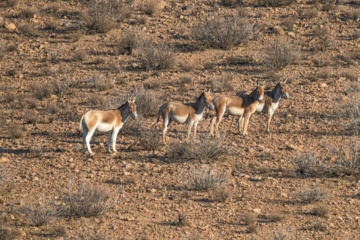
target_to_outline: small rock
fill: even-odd
[[[257,214],[261,213],[261,209],[260,208],[257,208],[253,209],[254,214],[255,213],[259,213]]]
[[[9,161],[9,159],[3,156],[2,158],[1,156],[0,162],[4,163]]]
[[[321,88],[326,88],[327,86],[327,84],[326,83],[322,83],[318,86]]]
[[[288,35],[292,38],[296,38],[296,36],[294,32],[288,32]]]
[[[7,23],[6,22],[5,27],[8,31],[12,32],[16,30],[16,25],[12,23]]]
[[[152,193],[154,193],[158,190],[154,189],[151,189],[150,192]]]
[[[281,197],[287,198],[288,196],[288,194],[286,193],[281,193]]]
[[[281,36],[285,35],[285,34],[284,30],[280,27],[279,26],[275,26],[273,29],[275,34]]]

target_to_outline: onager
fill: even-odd
[[[188,123],[188,129],[187,134],[186,141],[188,141],[192,128],[194,127],[194,131],[193,138],[195,139],[196,135],[196,131],[198,123],[202,118],[205,107],[212,109],[214,108],[210,94],[210,88],[207,92],[206,88],[195,103],[188,103],[184,104],[180,102],[170,102],[166,103],[160,107],[156,124],[158,123],[161,115],[163,120],[163,143],[166,144],[166,133],[167,129],[172,121],[179,123]]]
[[[260,102],[257,106],[256,111],[258,112],[262,112],[267,113],[267,119],[266,132],[271,135],[270,128],[270,124],[272,116],[277,108],[281,98],[282,96],[285,100],[286,99],[290,96],[289,95],[286,84],[287,80],[286,78],[284,82],[281,78],[280,82],[276,85],[272,91],[267,91],[264,93],[265,95],[264,101]],[[249,92],[251,91],[243,91],[236,95],[239,96],[245,96],[251,93]]]
[[[91,138],[96,130],[103,132],[107,132],[111,131],[109,137],[107,148],[107,152],[110,153],[110,144],[112,140],[112,148],[115,153],[117,152],[115,148],[116,142],[116,138],[119,131],[130,115],[134,120],[138,117],[135,103],[136,97],[132,98],[134,99],[129,98],[128,101],[117,109],[104,111],[96,110],[92,110],[87,112],[82,116],[79,127],[80,131],[84,128],[83,139],[83,150],[86,154],[85,146],[85,142],[88,151],[92,155],[93,153],[90,147],[90,142]]]
[[[240,133],[240,121],[241,117],[244,117],[245,121],[244,123],[242,135],[247,136],[247,128],[250,117],[252,113],[254,113],[260,101],[262,101],[264,97],[264,89],[262,85],[257,84],[256,88],[250,95],[242,96],[243,97],[235,96],[220,96],[214,99],[213,103],[215,107],[216,115],[212,118],[210,128],[210,135],[214,136],[214,126],[216,123],[215,132],[217,137],[219,134],[218,128],[222,118],[225,113],[228,113],[229,115],[240,116],[239,123],[239,135]]]

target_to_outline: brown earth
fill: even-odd
[[[144,1],[134,1],[127,9],[129,15],[117,22],[113,29],[106,33],[87,32],[79,13],[87,11],[89,0],[24,1],[1,1],[0,6],[0,27],[3,53],[1,63],[0,154],[2,175],[7,177],[1,184],[2,229],[14,231],[17,239],[275,239],[282,232],[287,234],[286,239],[358,239],[360,231],[359,169],[353,174],[299,174],[291,162],[294,153],[312,152],[321,163],[331,163],[339,156],[329,149],[345,149],[353,143],[354,130],[344,127],[350,120],[338,114],[339,105],[349,100],[346,89],[351,84],[357,83],[359,74],[358,59],[343,58],[359,50],[359,17],[349,18],[349,12],[359,13],[360,2],[343,0],[336,4],[301,0],[284,7],[265,7],[245,0],[243,6],[229,7],[218,1],[189,1],[185,0],[163,1],[154,14],[149,16],[144,13]],[[119,153],[106,154],[107,134],[96,133],[91,147],[96,156],[90,157],[82,153],[81,134],[77,129],[82,114],[91,109],[104,109],[120,106],[128,96],[134,94],[134,87],[148,86],[164,102],[171,100],[186,102],[195,101],[203,89],[211,86],[212,79],[231,73],[233,90],[213,89],[212,97],[254,89],[256,80],[265,81],[267,88],[273,88],[280,77],[287,78],[290,98],[281,100],[272,120],[271,135],[265,133],[265,115],[256,113],[252,116],[247,138],[238,135],[236,125],[232,118],[225,118],[220,127],[230,151],[221,160],[183,161],[174,159],[167,145],[155,151],[146,151],[138,141],[141,136],[119,134],[117,146]],[[103,214],[91,217],[61,217],[37,228],[22,211],[22,207],[49,199],[57,205],[63,205],[62,197],[70,181],[77,182],[85,181],[111,190],[111,208]],[[246,12],[248,20],[262,25],[259,37],[230,50],[204,48],[201,42],[192,36],[192,29],[208,16],[237,14]],[[147,70],[142,67],[138,52],[127,55],[118,54],[116,48],[122,35],[130,29],[141,32],[156,42],[173,46],[177,63],[173,68],[162,70]],[[193,191],[182,181],[185,171],[195,164],[214,164],[217,168],[228,172],[229,184],[224,188],[231,196],[223,202],[216,201],[214,191]],[[301,60],[276,72],[266,66],[263,59],[264,51],[269,42],[283,36],[301,49]],[[328,207],[329,213],[325,218],[311,214],[311,209],[319,203],[303,203],[298,194],[301,190],[314,187],[324,189],[328,197],[321,202]],[[61,94],[53,92],[40,100],[33,95],[40,85],[66,82],[67,77],[73,84]],[[325,51],[316,50],[317,40],[312,32],[319,24],[328,29],[335,40]],[[168,133],[168,145],[172,146],[184,141],[186,125],[172,124]],[[90,79],[97,74],[116,82],[110,89],[99,91]],[[205,118],[199,123],[198,138],[204,138],[208,134],[210,118]],[[156,116],[140,119],[139,124],[149,128],[156,122]],[[242,220],[242,215],[255,214],[255,223],[249,226]],[[13,131],[25,126],[27,131],[23,138],[14,138]],[[24,16],[23,12],[30,6],[37,9],[35,16]],[[77,51],[83,51],[88,57],[80,61],[73,60]],[[193,83],[182,85],[180,79],[185,76],[190,77]],[[178,215],[186,216],[186,224],[178,224]],[[292,17],[295,23],[288,30],[284,25]],[[29,111],[35,112],[35,119],[29,124]],[[34,28],[27,34],[23,24],[29,24]],[[273,214],[284,216],[278,221],[271,221]],[[64,233],[56,235],[58,227],[65,228]],[[352,81],[347,73],[355,75]],[[316,13],[306,15],[306,10]],[[5,238],[2,230],[0,238]]]

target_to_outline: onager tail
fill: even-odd
[[[161,112],[164,106],[163,104],[159,109],[156,123],[151,127],[154,128],[159,124]]]
[[[80,131],[82,131],[82,125],[83,119],[85,115],[83,115],[80,121],[79,128]]]

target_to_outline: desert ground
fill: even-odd
[[[322,239],[360,239],[360,162],[358,144],[359,116],[360,4],[359,0],[194,0],[98,0],[8,0],[0,2],[0,202],[1,208],[0,239]],[[234,95],[243,90],[254,90],[258,81],[269,91],[285,78],[289,98],[281,98],[270,125],[271,134],[265,133],[266,114],[255,112],[250,119],[247,138],[237,132],[237,117],[225,116],[220,124],[218,137],[209,137],[210,122],[216,111],[206,109],[198,127],[197,137],[186,142],[187,124],[171,123],[166,136],[167,146],[161,143],[162,120],[155,126],[159,107],[168,101],[195,102],[204,90],[211,88],[211,96]],[[82,115],[90,110],[116,109],[135,95],[139,119],[127,119],[117,138],[117,153],[106,153],[108,133],[95,132],[91,142],[93,156],[83,153],[79,123]]]

